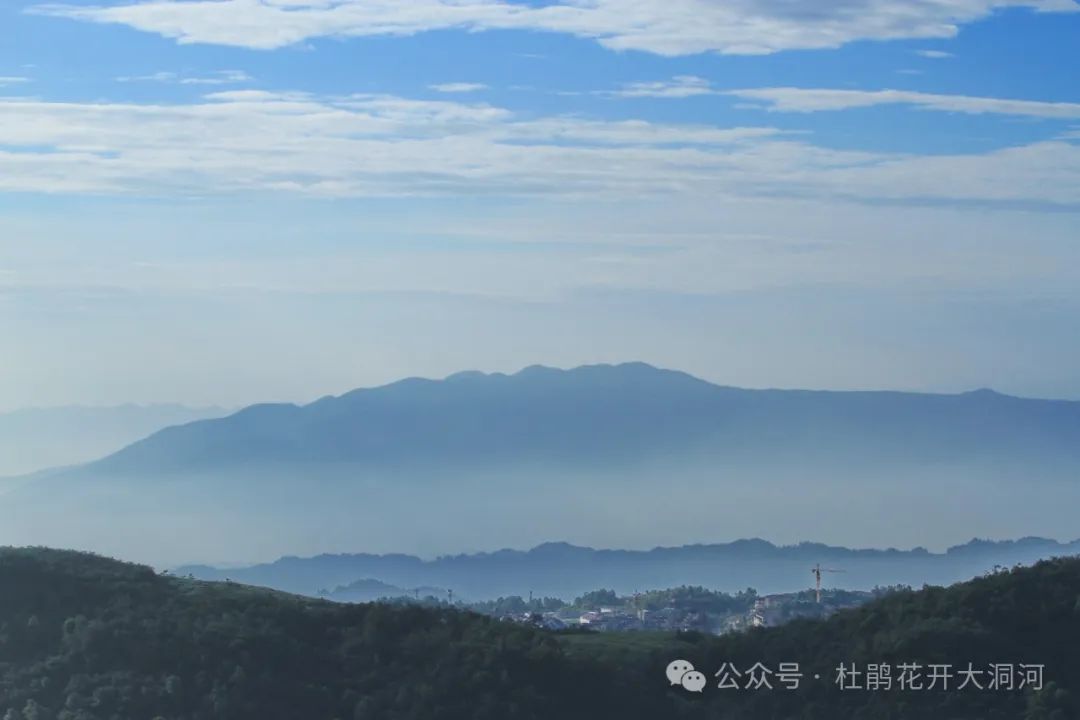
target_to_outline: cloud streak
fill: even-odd
[[[216,44],[262,49],[280,48],[316,38],[408,35],[435,30],[528,30],[561,33],[594,40],[613,50],[635,50],[670,56],[710,52],[730,54],[766,54],[785,50],[833,48],[858,40],[889,40],[907,38],[949,38],[955,36],[959,27],[1006,8],[1027,8],[1041,12],[1076,12],[1080,7],[1074,0],[843,0],[827,3],[816,0],[728,0],[594,0],[582,2],[566,0],[540,6],[494,0],[212,0],[147,0],[99,5],[47,4],[32,7],[30,12],[92,22],[124,25],[188,43]]]
[[[320,99],[305,94],[239,90],[213,93],[197,104],[173,105],[63,103],[21,99],[0,100],[0,132],[6,149],[0,153],[0,190],[26,191],[165,194],[269,190],[332,196],[421,195],[486,192],[541,194],[640,190],[684,183],[708,172],[711,157],[724,149],[778,133],[770,128],[717,128],[705,126],[659,125],[636,121],[600,122],[558,117],[522,121],[506,110],[488,105],[364,95]]]
[[[953,54],[945,51],[924,49],[922,50],[917,50],[916,54],[924,58],[931,59],[945,59],[954,58]]]
[[[910,105],[924,109],[969,114],[995,114],[1054,119],[1080,119],[1080,103],[1034,101],[954,95],[931,94],[911,91],[891,90],[868,91],[835,89],[810,89],[787,87],[730,90],[725,93],[745,100],[761,101],[770,111],[808,113],[826,111],[834,111],[888,105]]]
[[[237,84],[252,82],[255,79],[243,70],[219,70],[204,76],[185,76],[175,72],[163,71],[148,75],[136,76],[124,76],[116,78],[117,82],[129,83],[134,82],[152,82],[168,84],[191,85],[203,85],[207,86]]]
[[[510,111],[486,104],[421,100],[381,95],[329,97],[247,90],[216,92],[193,104],[65,103],[16,98],[0,101],[0,191],[184,196],[258,191],[336,197],[481,195],[627,199],[671,194],[686,197],[820,197],[895,201],[1043,203],[1080,207],[1080,145],[1064,138],[977,155],[923,157],[822,148],[773,128],[662,124],[636,120],[610,121],[561,116],[520,118]]]
[[[929,110],[969,114],[994,114],[1052,119],[1080,119],[1080,103],[1039,101],[957,95],[935,94],[912,91],[886,89],[874,91],[816,88],[775,87],[722,90],[716,88],[707,80],[697,76],[683,75],[668,80],[629,83],[614,91],[601,91],[596,94],[622,98],[661,98],[676,99],[699,96],[726,95],[741,99],[761,102],[764,109],[776,112],[807,113],[844,110],[889,105],[908,105]],[[918,70],[899,70],[906,74],[919,74]]]
[[[601,93],[611,96],[625,98],[670,98],[675,99],[705,95],[712,95],[717,94],[707,79],[691,75],[681,75],[665,81],[656,81],[629,83],[617,90]]]
[[[489,87],[485,84],[479,83],[457,82],[446,83],[430,85],[429,88],[437,92],[448,94],[464,94],[481,91]]]

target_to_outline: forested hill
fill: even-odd
[[[230,583],[209,583],[153,574],[150,569],[81,554],[37,549],[0,551],[0,715],[7,720],[238,720],[489,719],[659,718],[832,720],[836,718],[1067,720],[1078,717],[1074,694],[1080,687],[1080,560],[1057,560],[948,588],[898,593],[824,622],[808,622],[718,639],[703,636],[551,634],[456,611],[375,605],[338,605]],[[1044,691],[841,691],[832,684],[833,668],[839,664],[918,662],[982,667],[992,663],[1045,664]],[[720,691],[714,673],[727,661],[745,669],[758,662],[776,669],[781,662],[799,662],[807,678],[799,690]],[[668,685],[664,668],[675,658],[691,661],[710,679],[701,695]]]
[[[614,677],[606,677],[595,693],[586,693],[578,681],[587,664],[565,659],[556,638],[525,627],[511,626],[468,613],[371,605],[337,605],[229,583],[206,583],[156,575],[150,569],[80,554],[42,550],[7,550],[0,553],[0,664],[0,716],[21,720],[149,720],[153,718],[245,720],[364,720],[486,718],[596,718],[605,701],[617,703]]]

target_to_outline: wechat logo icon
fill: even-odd
[[[683,660],[675,660],[668,664],[666,671],[667,678],[672,686],[682,686],[686,691],[702,693],[707,682],[704,674],[695,670],[694,666],[690,662]]]

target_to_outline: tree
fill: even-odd
[[[24,720],[50,720],[50,715],[46,709],[40,705],[33,699],[29,699],[24,707],[22,713]]]
[[[604,606],[609,606],[616,605],[620,603],[619,599],[614,590],[602,589],[587,593],[576,599],[574,604],[579,607],[586,608],[598,608]]]

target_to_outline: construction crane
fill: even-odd
[[[822,573],[842,573],[847,571],[841,569],[825,568],[823,569],[819,563],[810,571],[814,574],[816,581],[816,600],[817,604],[821,604],[821,591]]]

